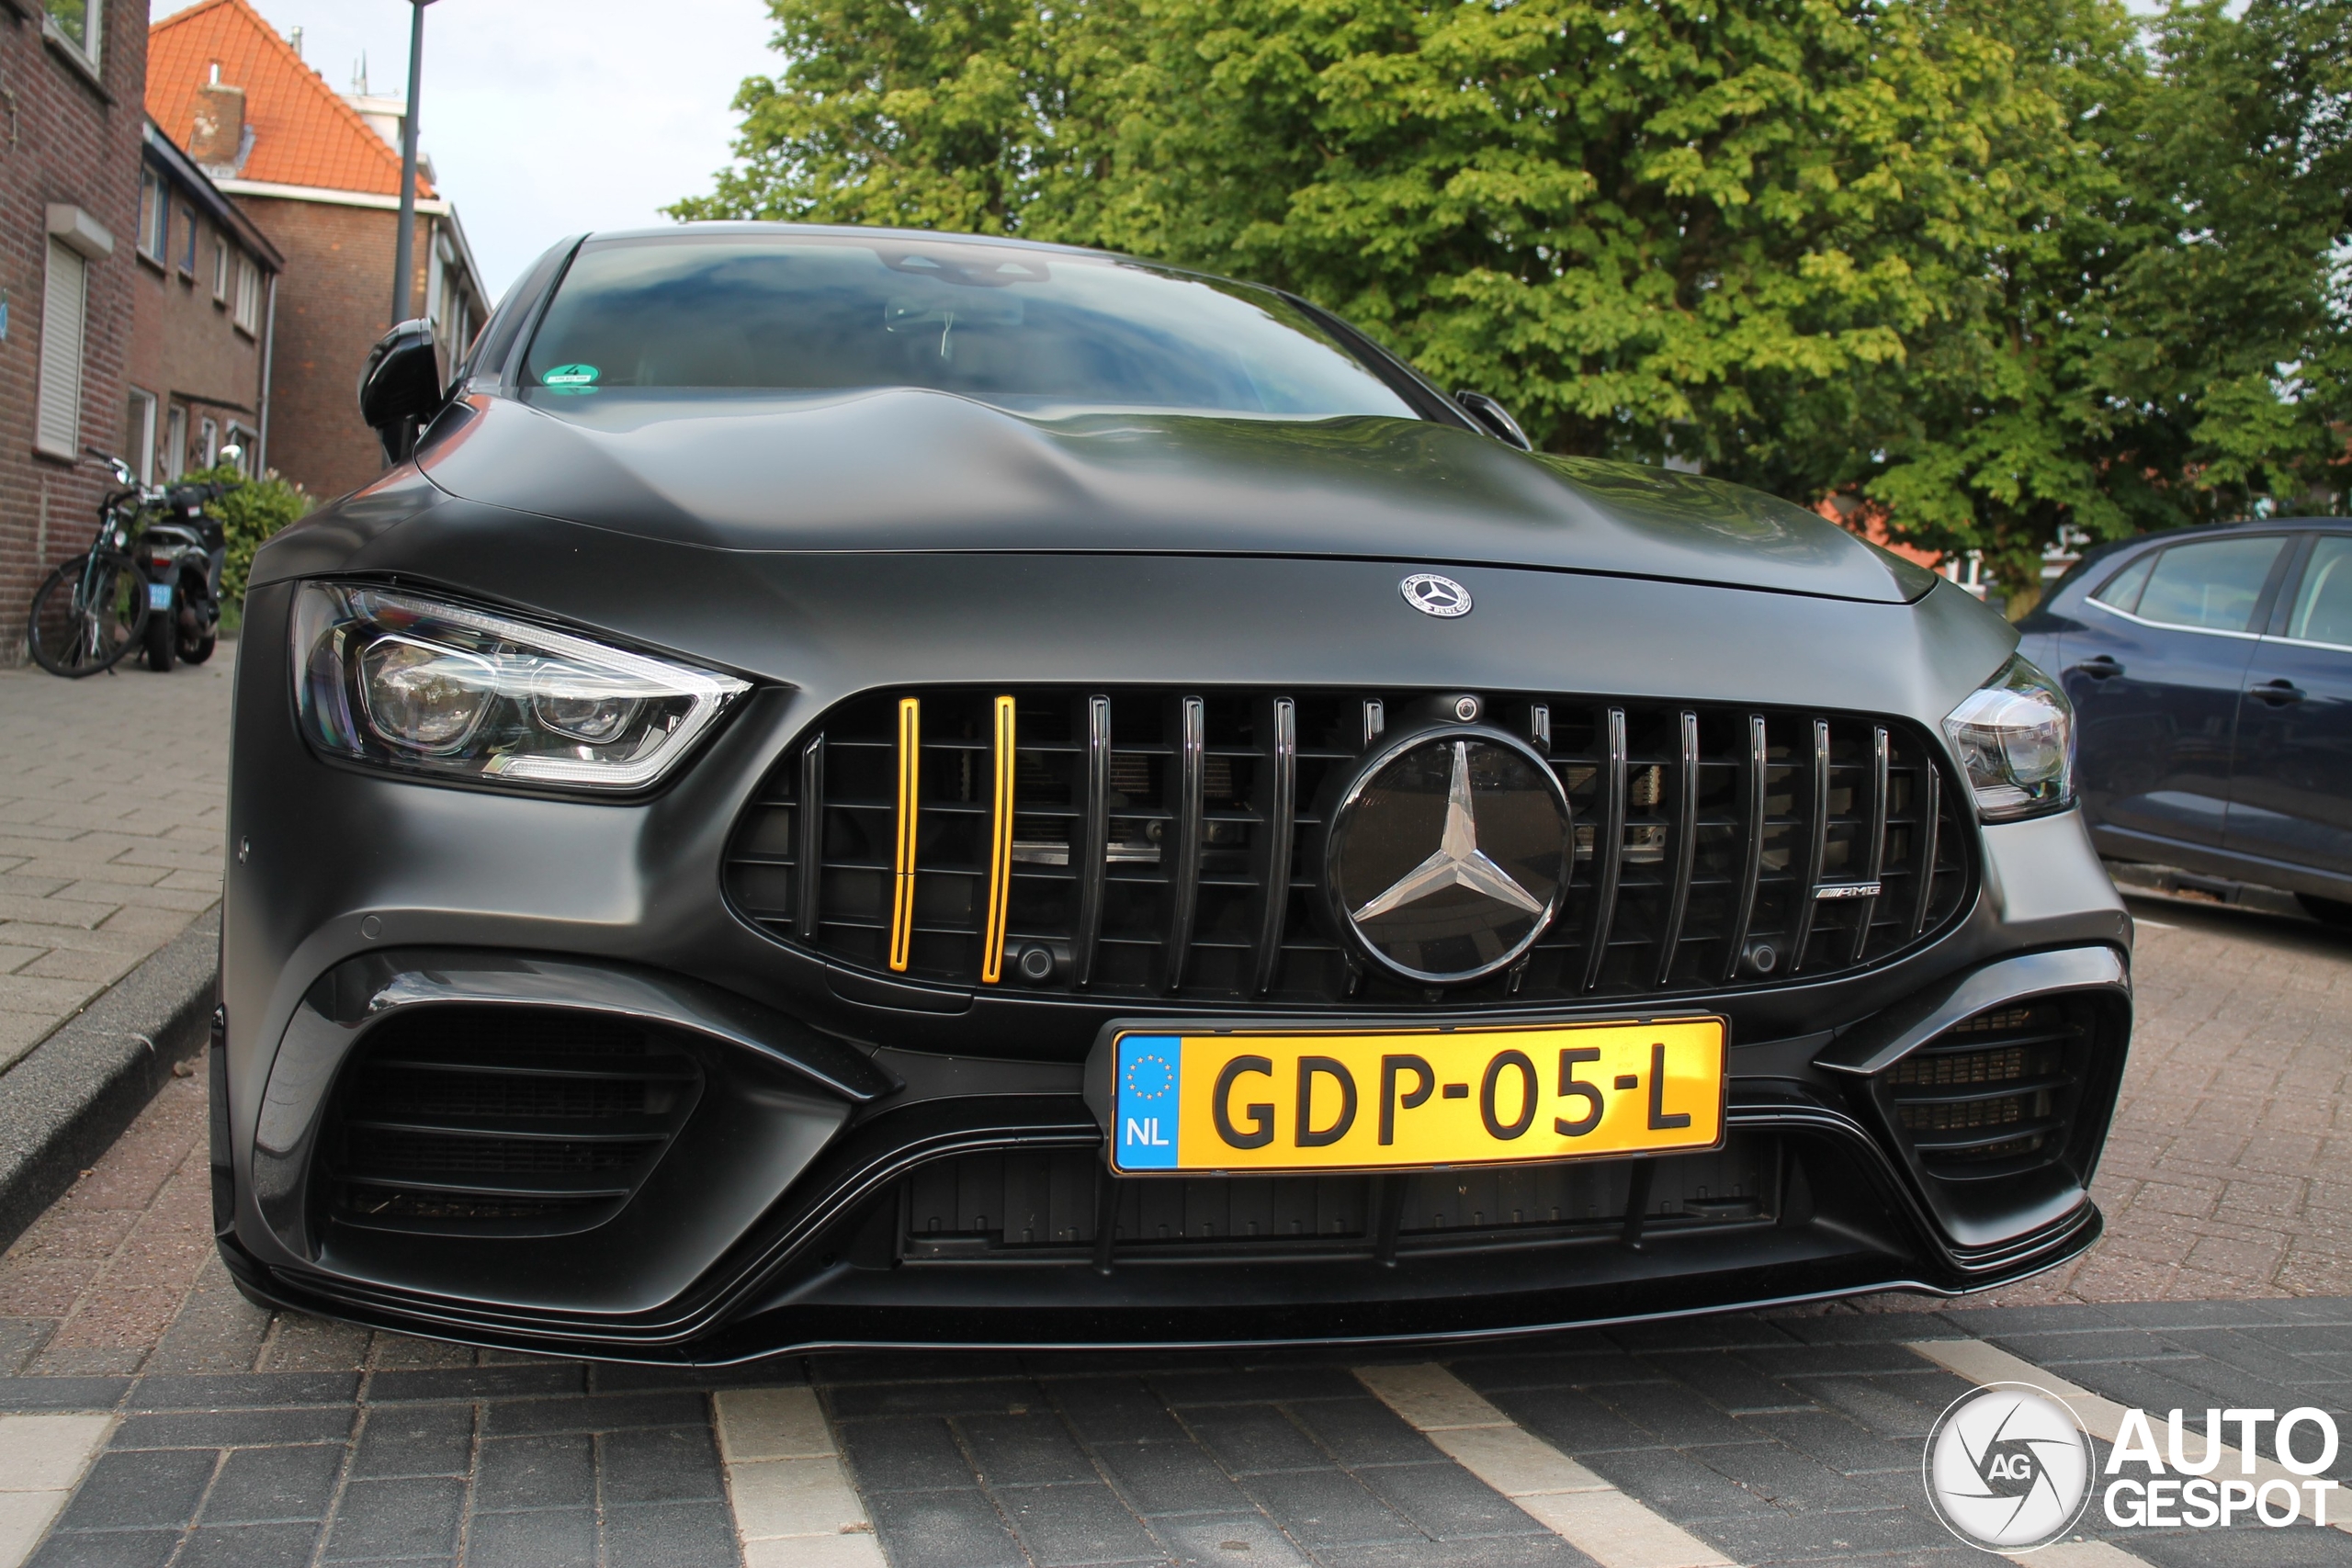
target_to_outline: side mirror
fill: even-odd
[[[380,338],[371,350],[359,381],[358,397],[363,422],[377,432],[390,463],[404,462],[413,450],[420,431],[446,403],[446,381],[431,322],[421,319],[401,322]]]
[[[1471,417],[1476,423],[1506,443],[1525,451],[1532,451],[1532,444],[1508,411],[1492,397],[1464,389],[1454,393],[1454,400]]]

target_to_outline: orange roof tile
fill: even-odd
[[[203,0],[152,26],[149,42],[146,95],[147,111],[181,147],[190,144],[197,92],[219,64],[220,83],[244,88],[246,119],[254,133],[253,147],[238,177],[253,181],[396,196],[400,187],[401,156],[243,0]],[[435,194],[420,172],[419,197]]]

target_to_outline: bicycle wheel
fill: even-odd
[[[63,677],[77,678],[108,670],[140,644],[149,613],[146,582],[129,557],[107,552],[71,558],[51,573],[35,595],[28,632],[30,653],[42,668]]]

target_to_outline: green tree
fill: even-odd
[[[2346,0],[2255,0],[2235,18],[2220,0],[2182,0],[2147,25],[2106,0],[770,0],[786,70],[743,85],[738,164],[673,213],[893,223],[1093,243],[1283,286],[1357,320],[1441,382],[1500,395],[1548,451],[1655,461],[1676,457],[1807,503],[1839,493],[1876,502],[1899,536],[1941,549],[1979,549],[2017,586],[2064,525],[2101,536],[2226,514],[2332,484],[2344,443],[2343,290],[2330,262],[2345,242]]]
[[[1946,333],[1916,346],[1872,446],[1885,456],[1863,488],[1889,511],[1896,536],[1942,550],[1980,550],[2013,592],[2037,582],[2040,551],[2066,525],[2098,538],[2341,500],[2346,412],[2342,330],[2347,299],[2332,260],[2347,239],[2347,7],[2339,3],[2291,5],[2258,0],[2234,19],[2217,0],[2197,0],[2162,13],[2144,37],[2112,9],[1987,6],[1981,26],[2005,30],[2021,62],[2020,78],[2061,106],[2073,134],[2021,190],[2015,240],[1986,254],[1974,308]]]

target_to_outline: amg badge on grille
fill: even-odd
[[[1346,785],[1334,813],[1326,858],[1327,885],[1334,917],[1375,961],[1408,979],[1426,983],[1467,982],[1494,973],[1521,958],[1556,915],[1569,874],[1573,846],[1569,804],[1556,778],[1543,759],[1508,733],[1482,728],[1444,728],[1398,739],[1373,755]]]

